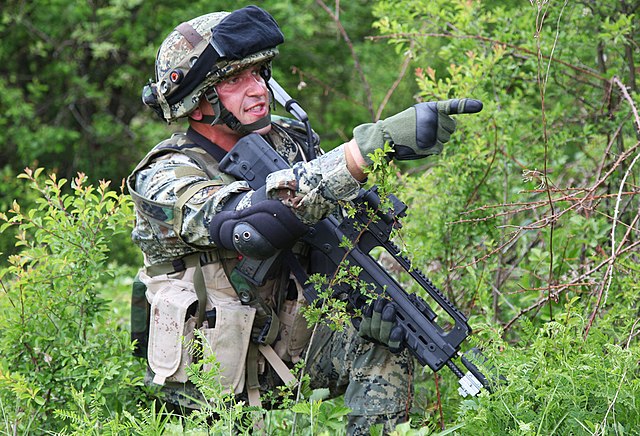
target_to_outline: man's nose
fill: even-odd
[[[246,93],[252,95],[257,95],[264,94],[267,88],[265,83],[261,76],[255,76],[251,75],[247,81],[247,88]]]

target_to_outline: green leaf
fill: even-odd
[[[311,405],[308,403],[304,402],[300,402],[295,404],[291,407],[292,412],[305,415],[310,415],[311,413]]]

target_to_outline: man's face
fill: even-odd
[[[269,94],[268,89],[264,80],[260,74],[261,66],[254,66],[239,73],[223,81],[216,85],[217,92],[221,102],[242,124],[250,124],[266,116],[269,112]],[[264,135],[271,129],[271,125],[267,126],[255,132]]]

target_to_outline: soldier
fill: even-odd
[[[207,14],[178,25],[161,44],[156,57],[156,79],[143,88],[143,101],[169,123],[187,117],[188,129],[156,145],[131,174],[127,183],[136,207],[136,225],[131,237],[144,253],[144,266],[138,274],[150,309],[146,355],[148,362],[147,383],[162,386],[163,400],[176,411],[199,407],[191,399],[200,397],[184,372],[193,359],[187,344],[199,328],[220,365],[220,381],[227,391],[260,406],[260,394],[294,378],[288,369],[303,358],[313,388],[328,387],[334,396],[342,394],[349,409],[347,434],[367,434],[370,426],[382,422],[387,431],[406,420],[411,404],[412,359],[393,334],[394,316],[371,316],[363,332],[350,325],[338,333],[322,325],[313,337],[298,309],[306,304],[301,287],[285,264],[272,273],[265,285],[251,287],[231,277],[240,258],[266,258],[280,249],[291,249],[303,266],[308,263],[306,246],[298,241],[312,225],[336,210],[339,200],[353,200],[366,177],[364,170],[371,162],[369,155],[389,141],[395,148],[389,159],[416,159],[440,152],[456,125],[447,113],[463,113],[465,100],[454,101],[458,108],[450,108],[451,102],[420,103],[388,119],[355,127],[354,139],[325,154],[316,147],[317,159],[308,159],[306,136],[288,123],[271,121],[270,64],[284,38],[275,20],[265,10],[252,6],[234,11]],[[257,132],[293,167],[269,174],[264,189],[251,190],[247,183],[220,172],[217,164],[241,137]],[[251,231],[251,244],[243,240],[247,226]]]

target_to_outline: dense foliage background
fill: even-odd
[[[327,150],[350,137],[353,126],[388,116],[417,102],[469,96],[484,101],[483,113],[458,117],[458,130],[440,157],[394,166],[394,190],[411,208],[400,237],[407,252],[471,319],[474,345],[480,345],[506,380],[493,394],[462,400],[456,394],[456,380],[446,372],[417,374],[415,402],[411,423],[396,430],[400,434],[638,434],[640,415],[638,269],[639,222],[640,86],[640,2],[615,0],[549,1],[402,0],[333,2],[269,0],[253,2],[272,12],[287,38],[274,65],[274,77],[307,108]],[[156,414],[148,393],[141,387],[142,363],[130,356],[128,337],[128,287],[141,259],[128,238],[133,219],[129,197],[121,191],[122,180],[149,148],[179,126],[166,126],[140,104],[141,86],[153,75],[154,50],[177,23],[213,10],[232,10],[249,2],[197,1],[178,6],[169,1],[101,0],[84,2],[7,0],[0,11],[0,143],[0,217],[4,222],[0,243],[0,426],[2,434],[57,433],[90,434],[159,434],[176,430],[176,423]],[[324,401],[318,391],[294,406],[299,433],[341,432],[344,411],[337,401]],[[266,416],[272,434],[289,433],[294,417],[283,410]],[[220,423],[229,433],[242,414],[241,404]],[[193,420],[191,432],[204,425]]]

